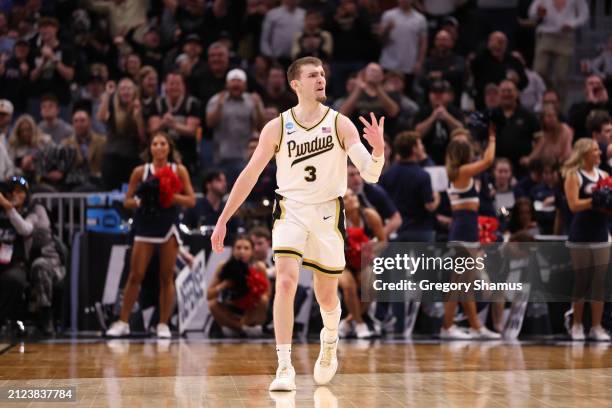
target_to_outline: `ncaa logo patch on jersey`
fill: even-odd
[[[289,130],[293,129],[294,125],[292,122],[289,122],[285,124],[285,128],[288,130]]]

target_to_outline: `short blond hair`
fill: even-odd
[[[301,68],[306,65],[322,66],[323,64],[319,58],[307,56],[307,57],[300,58],[294,61],[289,67],[287,71],[287,76],[288,82],[299,79],[301,72]]]

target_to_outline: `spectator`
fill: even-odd
[[[10,127],[12,121],[14,109],[13,104],[8,100],[4,99],[0,99],[0,144],[6,146],[8,138]]]
[[[333,74],[331,80],[333,87],[334,95],[340,95],[344,89],[345,84],[350,74],[359,71],[365,66],[367,61],[372,59],[371,50],[376,48],[373,43],[373,39],[366,11],[359,6],[356,0],[341,0],[331,21],[329,28],[334,44],[334,53],[332,61],[330,61]]]
[[[49,94],[50,95],[44,95],[41,99],[40,113],[42,120],[38,125],[39,129],[44,133],[50,135],[54,143],[58,144],[73,133],[73,128],[65,121],[59,117],[59,106],[57,98],[53,95]]]
[[[288,62],[292,55],[292,45],[297,33],[303,30],[305,17],[305,10],[297,6],[297,0],[282,0],[281,5],[272,9],[265,15],[262,28],[260,48],[262,54],[270,58],[278,60],[284,64]]]
[[[357,195],[361,208],[373,208],[382,218],[384,222],[385,235],[387,239],[395,233],[402,224],[402,218],[397,208],[389,195],[384,188],[377,184],[365,183],[354,164],[349,162],[348,169],[348,187]]]
[[[182,49],[182,53],[175,58],[174,65],[185,79],[187,84],[193,83],[193,82],[200,74],[204,70],[205,64],[201,57],[203,49],[200,37],[196,34],[190,34],[185,39]]]
[[[520,197],[529,196],[529,194],[534,187],[542,182],[543,172],[543,162],[539,158],[535,158],[529,162],[528,169],[528,174],[521,179],[519,181],[514,188],[515,196]]]
[[[553,234],[555,221],[559,207],[556,198],[561,188],[560,181],[560,176],[558,170],[558,165],[554,162],[544,162],[542,182],[534,187],[530,192],[530,196],[533,201],[534,211],[534,218],[538,226],[538,229],[542,234],[549,235]]]
[[[372,337],[374,334],[364,321],[363,316],[369,306],[369,302],[362,302],[357,289],[361,287],[362,273],[362,265],[361,258],[362,248],[372,240],[383,242],[387,241],[380,215],[372,208],[362,208],[356,194],[349,188],[343,197],[346,215],[346,241],[347,247],[345,251],[347,262],[346,267],[339,279],[339,286],[342,291],[344,303],[349,314],[339,323],[338,332],[340,337],[347,337],[354,331],[357,338],[363,339]]]
[[[86,5],[87,9],[96,13],[108,16],[110,36],[114,38],[121,36],[133,29],[137,30],[134,36],[135,40],[141,42],[142,36],[146,29],[148,1],[142,0],[134,0],[130,1],[122,0],[114,0],[110,1],[102,0],[86,0]]]
[[[206,106],[209,100],[216,94],[224,90],[226,85],[226,77],[229,70],[230,63],[229,56],[229,50],[226,45],[220,42],[215,42],[208,47],[207,68],[192,79],[195,83],[190,84],[189,88],[196,91],[195,95],[201,102],[203,106]],[[203,170],[209,168],[213,165],[213,130],[206,127],[203,131],[203,135],[200,146],[200,164]]]
[[[64,184],[72,191],[98,191],[103,188],[102,177],[102,167],[106,142],[106,137],[97,133],[92,129],[90,116],[88,112],[84,110],[76,110],[73,114],[72,124],[74,132],[69,138],[62,140],[62,145],[71,147],[75,150],[76,154],[75,162],[66,177]]]
[[[183,77],[177,72],[171,72],[166,75],[165,84],[166,97],[158,97],[155,103],[153,113],[149,120],[148,126],[151,133],[161,130],[165,132],[174,140],[177,150],[181,156],[183,165],[187,168],[189,174],[197,174],[197,159],[196,136],[201,120],[201,104],[199,100],[187,94]]]
[[[202,187],[203,197],[197,199],[195,207],[188,209],[185,213],[182,222],[191,229],[203,227],[213,227],[216,223],[225,205],[224,197],[227,195],[227,182],[225,174],[221,171],[212,169],[203,176]],[[238,224],[235,217],[228,223],[228,235],[229,237],[236,232]]]
[[[361,126],[358,120],[359,116],[368,115],[372,111],[377,117],[384,116],[388,118],[394,118],[399,114],[400,106],[399,107],[400,97],[399,93],[388,94],[385,90],[383,86],[384,75],[381,66],[375,63],[370,63],[360,73],[358,77],[355,81],[353,89],[340,108],[340,112],[350,118],[359,127]]]
[[[295,94],[287,89],[287,82],[284,68],[280,65],[272,65],[269,69],[265,86],[265,91],[262,95],[262,99],[265,106],[268,107],[272,106],[277,108],[279,112],[283,112],[296,105],[297,101]]]
[[[207,62],[205,70],[192,77],[192,81],[189,85],[189,89],[195,90],[195,96],[205,105],[211,97],[225,88],[226,76],[230,66],[229,54],[229,50],[226,45],[220,42],[215,42],[208,47],[207,54]]]
[[[405,92],[411,95],[414,78],[421,73],[427,50],[427,22],[424,16],[414,9],[412,0],[398,0],[398,6],[383,13],[380,24],[383,46],[380,58],[380,65],[386,70],[402,72],[406,75],[406,85]]]
[[[418,113],[415,119],[416,124],[415,129],[421,136],[426,150],[434,162],[438,165],[443,165],[445,161],[445,156],[446,148],[450,140],[450,134],[454,129],[462,127],[464,119],[462,111],[458,108],[451,104],[453,98],[452,90],[449,83],[444,80],[439,80],[430,85],[429,92],[429,106]]]
[[[98,119],[98,115],[105,89],[105,85],[109,78],[108,68],[103,64],[96,64],[91,65],[89,69],[89,76],[87,80],[86,88],[81,93],[81,101],[75,105],[74,109],[75,111],[80,103],[83,106],[84,103],[89,103],[88,109],[90,113],[93,130],[101,134],[106,134],[107,130],[105,122]]]
[[[125,36],[125,40],[130,47],[139,57],[143,66],[152,66],[158,74],[162,71],[162,64],[165,53],[165,49],[161,44],[161,36],[154,24],[150,24],[146,29],[143,35],[141,43],[134,40],[134,34],[137,28],[132,28]]]
[[[0,10],[0,55],[9,55],[13,49],[15,43],[15,39],[10,35],[8,15],[5,12]],[[9,2],[8,7],[12,6]]]
[[[561,101],[565,101],[567,89],[567,81],[575,47],[575,30],[579,28],[586,23],[589,17],[589,9],[586,0],[566,0],[562,1],[540,0],[534,0],[529,9],[529,17],[533,20],[538,20],[539,24],[536,29],[537,36],[534,63],[534,70],[539,73],[541,77],[548,80],[548,86],[556,89],[560,96]],[[548,68],[552,65],[553,69]]]
[[[322,17],[318,10],[311,9],[305,12],[304,25],[303,30],[295,34],[293,41],[291,53],[292,60],[307,56],[313,56],[326,61],[331,58],[333,51],[333,40],[331,35],[328,31],[321,29]]]
[[[105,122],[108,130],[107,135],[107,143],[102,165],[102,174],[105,190],[119,189],[123,183],[127,183],[132,170],[140,164],[140,144],[145,143],[145,127],[142,117],[142,111],[136,86],[130,78],[123,78],[116,87],[114,82],[107,82],[105,91],[97,117],[101,121]]]
[[[253,244],[253,260],[256,262],[262,262],[271,273],[274,274],[273,263],[272,259],[273,255],[272,246],[272,238],[270,230],[266,227],[259,226],[254,228],[249,231],[249,236]]]
[[[247,236],[241,236],[236,239],[232,248],[232,257],[226,262],[221,263],[217,268],[207,290],[208,307],[217,324],[222,328],[224,335],[229,336],[237,334],[244,334],[250,337],[260,337],[263,333],[263,325],[266,321],[270,294],[270,285],[266,273],[265,265],[261,262],[255,262],[253,258],[253,243]],[[261,291],[257,290],[246,282],[255,280],[262,286]]]
[[[54,18],[42,17],[39,22],[39,34],[36,40],[30,57],[34,67],[30,73],[30,77],[34,90],[32,96],[39,97],[46,94],[52,94],[56,96],[60,105],[60,116],[67,120],[69,116],[69,106],[71,102],[70,84],[75,75],[75,59],[72,49],[61,43],[58,37],[59,22]],[[30,112],[38,112],[38,99],[34,98],[30,103]]]
[[[494,188],[493,192],[495,197],[494,202],[496,213],[503,216],[507,214],[509,210],[513,207],[516,199],[513,189],[513,184],[517,183],[513,177],[512,166],[509,160],[505,158],[497,158],[494,163],[493,170]]]
[[[141,59],[139,55],[135,53],[131,53],[122,59],[122,69],[121,76],[125,77],[129,77],[134,83],[138,83],[139,79],[139,74],[141,69],[143,65]]]
[[[276,177],[276,168],[275,161],[271,160],[265,167],[255,185],[246,200],[248,202],[252,203],[256,206],[260,205],[267,200],[270,202],[274,199],[277,186]],[[249,140],[245,158],[246,162],[249,161],[254,153],[259,141],[259,137],[252,136]],[[270,209],[265,208],[266,217]],[[275,117],[279,116],[277,111],[274,116]],[[268,207],[265,204],[264,207]]]
[[[557,162],[562,163],[570,156],[572,148],[573,131],[568,125],[561,123],[558,115],[553,105],[545,105],[541,114],[541,125],[542,131],[538,132],[534,135],[535,145],[531,153],[527,156],[521,159],[521,165],[527,167],[530,160],[538,158],[545,162]]]
[[[511,234],[521,231],[526,232],[533,236],[539,234],[539,229],[537,224],[531,199],[527,197],[519,197],[516,201],[511,213],[508,229]]]
[[[385,75],[383,86],[383,89],[390,95],[397,95],[399,98],[399,102],[400,110],[398,115],[388,126],[388,132],[394,134],[397,130],[409,129],[413,127],[414,119],[419,110],[418,104],[403,93],[405,86],[405,79],[404,74],[398,72],[388,71]]]
[[[510,73],[514,72],[518,78],[517,88],[522,89],[528,85],[528,79],[520,61],[507,52],[508,40],[505,34],[499,31],[494,31],[489,37],[487,48],[478,53],[470,65],[471,71],[474,81],[476,109],[481,110],[484,104],[484,90],[488,83],[499,83],[503,80],[508,78]]]
[[[5,98],[13,102],[15,109],[18,114],[26,112],[28,98],[30,91],[29,87],[31,66],[29,62],[29,52],[30,48],[27,41],[20,39],[15,43],[14,50],[14,55],[9,58],[5,62],[0,52],[0,98]]]
[[[542,102],[543,96],[546,90],[546,86],[541,76],[535,71],[528,68],[522,55],[518,51],[512,52],[512,56],[521,62],[525,70],[528,81],[527,86],[522,90],[520,100],[522,106],[533,112],[540,112],[542,109]]]
[[[435,36],[434,41],[434,47],[431,51],[430,55],[426,60],[424,66],[424,77],[427,81],[425,85],[426,90],[434,81],[441,80],[446,80],[451,84],[454,95],[453,103],[458,106],[463,90],[466,70],[464,58],[457,54],[454,50],[455,43],[450,33],[445,30],[439,30]]]
[[[604,111],[591,111],[587,120],[587,130],[593,140],[597,142],[601,151],[601,159],[600,168],[609,173],[610,167],[610,158],[612,158],[612,148],[610,148],[612,141],[612,119],[608,113]]]
[[[398,233],[397,241],[404,242],[433,242],[435,237],[434,224],[435,219],[433,213],[439,205],[439,196],[437,192],[433,192],[429,173],[422,169],[417,161],[422,154],[421,152],[424,148],[419,134],[415,132],[404,132],[398,135],[394,143],[394,149],[400,159],[391,166],[387,172],[381,176],[380,184],[388,193],[399,210],[403,221]]]
[[[15,165],[17,174],[21,174],[33,181],[35,177],[36,167],[36,160],[37,156],[45,147],[53,144],[51,137],[41,132],[36,125],[33,118],[28,115],[22,115],[16,121],[14,125],[8,141],[8,151],[10,159]]]
[[[142,109],[143,120],[145,124],[149,124],[149,120],[155,111],[155,103],[159,96],[159,83],[158,74],[152,66],[145,66],[140,70],[139,77],[139,90]]]
[[[585,92],[586,100],[575,103],[570,107],[569,114],[568,123],[574,130],[575,139],[589,137],[586,130],[586,121],[591,111],[596,110],[603,110],[608,112],[612,112],[612,101],[609,97],[602,78],[596,75],[590,75],[585,80]]]
[[[185,37],[191,34],[197,34],[206,41],[204,47],[208,46],[211,42],[217,41],[220,37],[221,32],[228,29],[228,19],[226,18],[228,10],[228,2],[225,0],[215,0],[211,2],[189,0],[191,1],[164,1],[165,6],[162,17],[162,29],[166,42],[171,43],[176,41],[178,36],[181,35]]]
[[[527,162],[523,159],[531,153],[532,148],[533,136],[539,129],[537,118],[519,104],[519,95],[515,83],[509,80],[503,80],[499,86],[500,92],[500,107],[493,111],[491,121],[495,125],[497,134],[497,144],[496,157],[503,157],[508,158],[511,162],[515,171],[516,175],[521,176],[525,173],[525,169],[519,166],[522,158],[522,164]]]
[[[593,59],[584,61],[581,63],[583,72],[588,73],[593,73],[605,79],[606,88],[609,94],[612,92],[612,34],[607,39],[605,46],[599,55]]]
[[[253,130],[260,130],[263,125],[263,104],[258,94],[246,92],[246,74],[241,69],[234,69],[227,74],[226,90],[219,93],[209,100],[206,109],[206,120],[207,126],[213,129],[214,149],[214,158],[215,164],[223,169],[227,176],[229,185],[233,184],[245,165],[245,151],[247,143]]]

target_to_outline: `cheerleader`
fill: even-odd
[[[479,189],[475,177],[490,167],[493,163],[495,156],[495,133],[492,125],[489,129],[488,144],[482,159],[473,162],[474,152],[468,138],[454,138],[447,147],[446,162],[446,167],[450,184],[448,191],[452,212],[452,220],[448,238],[449,242],[460,242],[467,247],[477,246],[479,241],[478,219],[479,199]],[[470,339],[474,338],[487,339],[500,339],[500,334],[490,331],[480,323],[477,315],[476,302],[472,300],[461,302],[469,321],[470,329],[468,333],[461,331],[454,323],[457,301],[449,299],[445,304],[445,313],[443,325],[440,334],[441,339]]]
[[[270,296],[270,285],[266,273],[266,267],[263,262],[254,260],[254,246],[252,241],[247,235],[240,235],[236,239],[232,248],[232,256],[228,261],[220,264],[216,269],[207,291],[208,307],[214,319],[221,328],[224,335],[231,336],[238,334],[243,334],[249,337],[259,337],[263,335],[263,325],[266,321]]]
[[[133,226],[134,238],[131,257],[130,272],[124,291],[122,307],[119,320],[113,323],[105,335],[111,337],[130,335],[128,320],[131,310],[138,297],[140,286],[154,250],[158,245],[160,258],[159,273],[160,278],[159,321],[157,328],[157,338],[171,338],[168,324],[174,300],[174,270],[180,243],[178,228],[180,207],[193,207],[195,203],[195,196],[188,173],[185,167],[179,163],[172,140],[164,132],[158,132],[153,135],[147,153],[146,164],[139,166],[132,172],[124,204],[125,208],[136,210]]]
[[[575,276],[573,310],[573,324],[569,333],[573,340],[580,341],[586,339],[582,323],[584,306],[584,296],[592,289],[590,305],[592,322],[588,338],[598,341],[610,341],[610,336],[601,326],[604,306],[603,297],[603,289],[605,285],[605,274],[608,267],[610,244],[609,245],[607,214],[596,209],[598,203],[594,196],[593,189],[600,180],[606,178],[608,174],[598,168],[601,161],[601,153],[598,143],[591,139],[580,139],[575,144],[571,155],[562,168],[562,174],[565,179],[564,186],[565,193],[570,211],[574,214],[569,229],[567,246],[569,247]]]

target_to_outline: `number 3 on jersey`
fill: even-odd
[[[316,168],[313,166],[308,166],[303,169],[307,172],[308,172],[308,175],[304,177],[305,180],[309,182],[312,182],[316,180]]]

